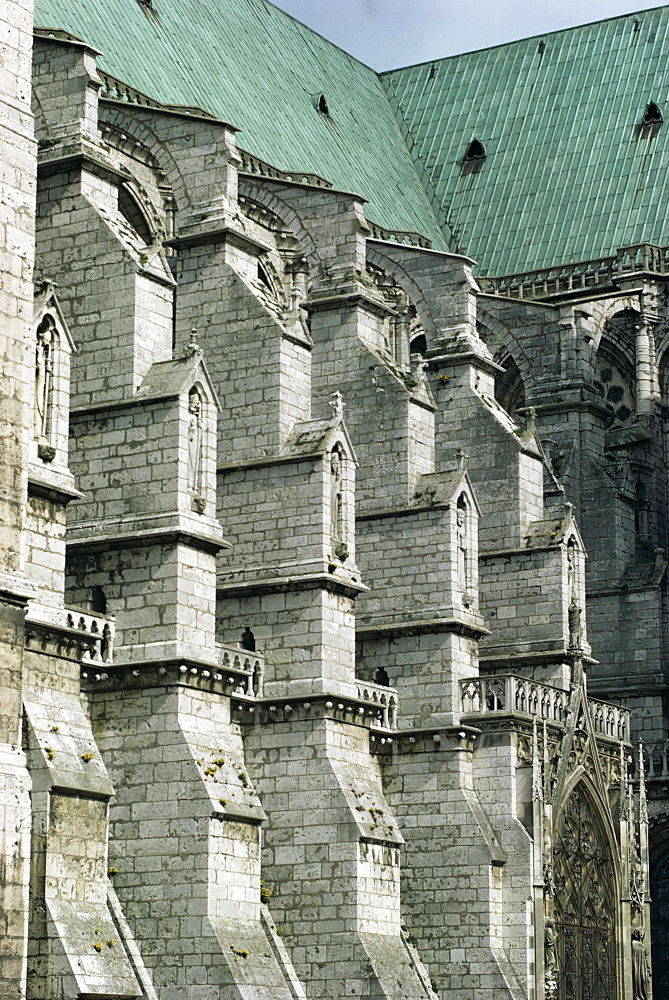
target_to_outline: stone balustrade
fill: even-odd
[[[508,714],[528,716],[562,724],[566,721],[568,709],[568,695],[565,691],[542,684],[521,676],[509,675],[483,676],[460,681],[461,713],[465,716],[484,716]],[[629,711],[618,706],[590,699],[592,726],[596,734],[619,740],[629,740],[630,730]]]
[[[240,173],[271,178],[330,189],[333,187],[332,183],[319,175],[314,173],[302,171],[287,171],[281,170],[264,161],[245,150],[238,148],[238,152],[241,158]]]
[[[51,627],[57,630],[75,630],[85,634],[95,641],[83,655],[82,663],[112,664],[115,632],[115,619],[111,616],[86,612],[74,609],[52,607],[31,602],[26,617],[26,622]]]
[[[562,723],[566,720],[568,705],[568,695],[564,691],[541,684],[520,676],[512,675],[497,675],[474,678],[460,682],[461,711],[465,715],[522,714]]]
[[[121,102],[125,104],[158,109],[169,112],[216,121],[220,120],[209,112],[197,106],[169,105],[163,104],[105,72],[98,65],[97,70],[102,82],[100,96],[101,100]]]
[[[228,671],[236,675],[241,675],[239,684],[236,690],[237,695],[242,693],[251,697],[260,697],[262,693],[262,686],[265,664],[264,655],[258,652],[246,650],[233,646],[227,646],[223,644],[217,643],[218,659],[220,670]]]
[[[669,780],[669,741],[660,741],[656,742],[643,744],[643,750],[645,766],[645,777],[647,781]]]
[[[425,248],[431,248],[432,244],[431,240],[416,231],[407,231],[395,229],[388,229],[368,220],[370,231],[370,237],[376,239]]]
[[[576,262],[499,277],[482,276],[477,279],[483,292],[508,297],[531,300],[548,298],[558,295],[611,284],[621,277],[637,274],[669,274],[669,247],[644,243],[620,248],[616,254],[587,261]]]
[[[366,681],[356,681],[359,701],[377,710],[377,719],[382,728],[389,729],[395,729],[397,725],[398,694],[396,689]]]
[[[630,741],[630,711],[621,707],[605,702],[589,699],[594,729],[596,733],[616,739]]]

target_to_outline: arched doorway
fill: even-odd
[[[655,997],[669,997],[669,851],[666,851],[658,860],[651,864],[650,882],[651,894],[651,910],[653,993]]]
[[[609,840],[584,784],[580,782],[571,792],[560,818],[555,842],[554,857],[556,893],[555,900],[555,919],[557,934],[558,1000],[614,1000],[617,996],[616,953],[616,897],[613,858]]]

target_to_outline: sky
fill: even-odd
[[[275,4],[378,71],[385,70],[481,48],[665,4],[639,0],[548,0],[272,0]]]

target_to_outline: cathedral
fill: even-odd
[[[669,437],[669,6],[378,74],[264,0],[5,0],[2,5],[0,283],[0,1000],[665,1000],[669,995]]]

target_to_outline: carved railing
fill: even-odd
[[[256,176],[268,177],[291,182],[305,184],[329,189],[333,187],[332,183],[315,173],[303,171],[285,171],[277,168],[239,147],[238,152],[241,158],[240,172]]]
[[[82,663],[112,664],[115,632],[115,619],[111,616],[64,608],[56,608],[31,602],[26,617],[26,623],[32,622],[51,626],[58,629],[78,630],[95,640],[90,649],[82,655]]]
[[[460,681],[461,713],[468,715],[523,714],[561,723],[566,720],[568,705],[568,695],[564,691],[541,684],[520,676],[512,675],[495,675]]]
[[[243,674],[237,689],[237,693],[258,697],[262,695],[262,688],[265,664],[264,655],[258,652],[246,650],[217,643],[218,658],[219,666],[222,670],[228,670],[235,674]]]
[[[526,715],[543,720],[564,723],[567,717],[569,699],[567,692],[518,675],[495,675],[462,680],[460,684],[460,707],[463,715],[489,715],[515,714]],[[597,734],[620,740],[629,740],[630,730],[630,714],[628,710],[605,702],[589,700],[593,730]]]
[[[609,285],[619,278],[643,273],[664,275],[669,273],[669,246],[657,246],[647,242],[618,249],[616,254],[591,260],[570,263],[498,277],[482,276],[477,279],[483,292],[503,296],[524,299],[541,299],[569,292],[578,291],[602,285]]]
[[[604,702],[589,699],[594,730],[598,734],[616,739],[630,741],[630,711],[619,706]]]
[[[643,750],[645,766],[645,777],[647,781],[669,780],[669,741],[660,741],[652,743],[643,743]]]
[[[372,708],[377,710],[376,715],[377,720],[383,728],[395,729],[397,724],[398,694],[396,689],[370,682],[357,680],[356,682],[358,698]]]
[[[427,249],[431,248],[432,244],[431,240],[416,231],[405,231],[397,229],[388,229],[368,220],[368,224],[370,228],[370,237],[375,239],[395,242],[406,245],[422,247]]]
[[[98,68],[97,70],[102,82],[100,96],[102,100],[116,101],[133,106],[153,108],[174,113],[217,121],[221,120],[214,115],[198,106],[188,106],[164,104],[156,100]]]

